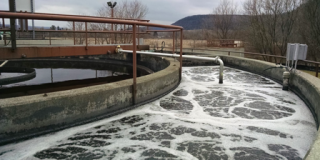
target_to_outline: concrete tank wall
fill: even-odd
[[[50,131],[73,124],[101,118],[132,108],[137,106],[132,106],[132,79],[106,84],[89,87],[70,90],[50,93],[45,96],[43,94],[39,95],[27,96],[15,98],[1,99],[0,102],[0,144],[6,143],[15,138],[23,136],[30,135],[37,133]],[[168,59],[159,58],[158,63],[162,61],[169,64],[166,68],[158,72],[145,76],[137,78],[137,102],[140,103],[144,102],[153,98],[157,98],[163,94],[176,88],[180,81],[179,76],[179,62]]]
[[[312,112],[318,128],[320,123],[320,79],[306,73],[300,71],[296,71],[295,74],[291,74],[290,79],[290,89],[302,99],[306,104]],[[220,56],[226,66],[237,68],[254,73],[261,75],[276,81],[281,84],[282,82],[282,76],[285,69],[279,66],[272,63],[257,60],[238,57],[228,56]],[[304,159],[307,160],[320,160],[320,132],[318,129],[318,134],[316,139]],[[184,66],[205,65],[214,65],[215,63],[211,61],[188,60],[184,60],[183,63]]]
[[[313,114],[318,127],[320,123],[320,118],[318,117],[320,114],[320,79],[306,73],[297,70],[295,74],[291,74],[290,81],[290,89],[298,95],[307,105],[313,113]],[[281,83],[282,83],[282,74],[286,70],[272,63],[256,60],[243,58],[227,56],[222,56],[221,58],[227,66],[229,66],[241,69],[265,76]],[[320,133],[318,130],[318,134],[316,139],[305,158],[307,160],[320,160]]]

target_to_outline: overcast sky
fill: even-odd
[[[145,19],[151,20],[152,23],[171,24],[180,19],[190,15],[207,14],[211,13],[215,7],[219,4],[220,0],[139,0],[148,7],[149,11]],[[74,15],[79,14],[91,15],[95,15],[97,11],[102,5],[109,0],[35,0],[35,12],[42,13],[72,14]],[[66,22],[37,21],[35,26],[45,26],[58,25],[62,27],[66,26]],[[0,0],[0,10],[9,10],[8,0]],[[246,0],[233,0],[238,5],[238,9],[242,9],[242,3]],[[118,3],[123,0],[117,0]]]

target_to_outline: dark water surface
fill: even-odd
[[[78,80],[96,78],[107,77],[121,75],[129,75],[125,73],[114,72],[109,70],[104,70],[84,69],[80,69],[60,68],[53,68],[55,69],[47,68],[35,68],[36,72],[36,77],[33,79],[23,82],[12,84],[1,86],[3,87],[22,86],[29,85],[33,85],[49,83],[53,83],[66,81],[73,80]],[[2,73],[0,77],[12,77],[18,75],[23,75],[20,73]]]

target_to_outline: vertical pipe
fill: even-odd
[[[15,50],[17,46],[16,45],[16,19],[12,18],[10,18],[10,24],[11,40],[11,46],[13,52]],[[16,12],[16,5],[14,0],[10,0],[9,3],[9,11],[12,12]]]
[[[3,35],[4,41],[4,45],[6,46],[7,45],[6,40],[6,35]],[[5,32],[4,31],[4,33],[5,33]]]
[[[136,39],[135,41],[136,37],[136,24],[134,24],[133,27],[133,36],[132,34],[133,40],[133,82],[132,93],[132,97],[133,105],[136,104],[136,82],[137,72],[136,57]]]
[[[180,61],[179,59],[180,63],[180,71],[179,69],[180,80],[181,82],[182,76],[182,52],[183,38],[183,29],[181,29],[180,34]]]
[[[111,34],[111,44],[115,44],[113,43],[115,38],[115,36],[114,38],[115,34]],[[111,11],[111,18],[115,17],[114,16],[114,11],[112,6]],[[114,29],[113,23],[111,23],[111,31],[115,30]]]
[[[318,77],[319,69],[319,64],[316,64],[316,77]]]
[[[74,46],[76,44],[75,41],[75,22],[73,20],[73,34],[74,42]]]
[[[19,19],[20,26],[19,24],[20,28],[20,32],[23,31],[23,19]]]
[[[51,67],[51,81],[53,84],[53,71]]]
[[[51,35],[49,31],[49,42],[51,46]]]
[[[174,55],[175,51],[175,32],[173,32],[173,49],[172,47],[173,52],[172,52]]]
[[[35,39],[35,32],[34,21],[32,18],[32,27],[33,39]],[[34,0],[31,0],[31,12],[34,13]]]
[[[86,43],[86,51],[88,48],[88,42],[87,29],[87,22],[85,22],[85,29]]]
[[[25,27],[26,25],[26,30],[28,33],[28,19],[25,19],[26,23]]]
[[[114,12],[112,7],[111,9],[111,18],[115,17],[114,16]],[[113,22],[111,25],[111,31],[113,31]]]
[[[6,36],[5,35],[6,31],[2,32],[5,34],[3,36],[4,44],[6,47]],[[3,29],[5,29],[5,19],[3,17],[2,20]]]
[[[137,31],[138,33],[137,34],[138,46],[140,45],[140,40],[139,42],[140,36],[139,34],[140,30],[139,32],[140,28],[139,30],[139,24],[137,27]]]
[[[5,21],[3,17],[2,20],[3,30],[5,27]]]

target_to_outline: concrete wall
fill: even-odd
[[[320,114],[320,80],[313,76],[303,72],[298,71],[294,74],[291,74],[290,81],[290,89],[298,95],[308,106],[313,113],[317,126],[319,126],[320,120],[319,116]],[[226,56],[222,56],[221,58],[227,66],[238,68],[251,72],[265,76],[281,83],[282,81],[282,74],[284,71],[284,69],[271,63],[255,60],[236,57]],[[313,145],[308,153],[305,158],[307,160],[320,160],[320,132],[318,131],[317,137]]]
[[[111,83],[89,87],[57,92],[50,93],[45,96],[41,94],[37,95],[20,97],[16,98],[1,99],[0,104],[0,144],[6,143],[13,138],[15,138],[36,133],[50,131],[72,124],[89,120],[93,120],[100,117],[101,118],[118,112],[122,110],[126,110],[132,108],[132,79]],[[175,88],[180,83],[179,74],[179,62],[167,59],[170,62],[168,67],[158,72],[145,76],[137,78],[137,102],[141,103],[152,98],[155,98]]]
[[[290,82],[290,90],[294,92],[305,102],[313,114],[315,120],[319,129],[320,121],[320,79],[306,73],[297,70],[295,74],[291,74],[289,84]],[[282,84],[282,76],[285,69],[278,66],[272,63],[257,60],[231,56],[220,56],[226,66],[237,68],[254,73],[267,77]],[[320,160],[320,132],[318,129],[318,134],[316,139],[304,159],[307,160]],[[183,60],[183,66],[206,65],[214,65],[215,63],[211,61],[187,60]]]

